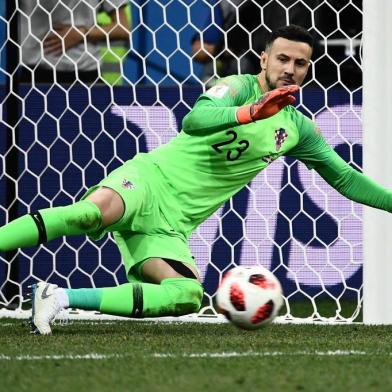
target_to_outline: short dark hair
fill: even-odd
[[[313,49],[314,42],[314,38],[307,30],[300,26],[292,24],[293,25],[283,26],[272,32],[269,38],[266,43],[266,50],[270,49],[274,41],[278,38],[284,38],[293,41],[302,42],[306,43]]]

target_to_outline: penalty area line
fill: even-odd
[[[299,351],[285,352],[281,351],[261,352],[215,352],[193,353],[155,353],[142,356],[146,358],[165,359],[188,358],[186,359],[199,358],[227,358],[250,357],[271,357],[294,356],[302,356],[325,357],[331,356],[335,357],[354,356],[392,356],[392,353],[371,352],[351,350],[331,350],[329,351]],[[111,353],[107,354],[101,353],[90,353],[86,354],[47,355],[10,355],[0,354],[0,361],[22,361],[73,360],[97,360],[120,359],[138,356],[131,353]]]

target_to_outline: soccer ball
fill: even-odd
[[[239,266],[228,271],[223,278],[217,292],[217,305],[219,309],[232,323],[241,328],[248,329],[257,329],[271,322],[276,316],[283,303],[282,290],[280,283],[276,277],[268,270],[261,266],[253,266],[249,267]]]

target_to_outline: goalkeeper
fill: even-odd
[[[308,72],[313,44],[312,36],[301,27],[290,25],[274,31],[261,57],[261,71],[259,75],[230,76],[221,80],[198,99],[194,107],[184,119],[181,132],[168,143],[148,153],[138,154],[88,191],[81,201],[69,206],[46,209],[18,218],[0,229],[0,251],[4,252],[21,247],[35,246],[62,236],[86,234],[95,240],[112,231],[126,268],[129,283],[115,287],[82,289],[65,289],[43,282],[33,285],[33,320],[35,333],[47,334],[51,332],[50,323],[60,309],[68,307],[99,311],[108,314],[136,317],[147,317],[188,314],[199,310],[203,294],[196,265],[188,246],[188,239],[192,232],[227,200],[253,179],[257,174],[280,156],[287,155],[299,159],[310,169],[314,169],[333,187],[349,199],[387,211],[392,211],[392,193],[351,167],[327,144],[315,124],[290,105],[296,101],[292,94],[298,90]]]

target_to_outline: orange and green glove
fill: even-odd
[[[272,90],[266,93],[256,102],[252,104],[239,107],[236,113],[238,124],[246,124],[255,121],[267,118],[274,115],[286,106],[294,103],[296,99],[292,94],[300,90],[298,85],[291,85]]]

